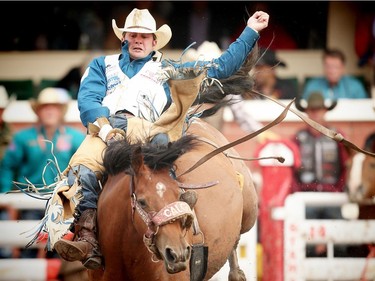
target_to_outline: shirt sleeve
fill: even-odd
[[[183,65],[176,64],[172,64],[176,67],[186,67],[203,66],[208,64],[213,63],[213,66],[208,69],[207,74],[210,78],[222,79],[227,78],[231,76],[237,72],[243,64],[250,53],[253,49],[256,43],[260,37],[258,33],[254,30],[246,26],[244,30],[241,34],[228,48],[220,57],[211,61],[192,61],[181,64]],[[165,61],[163,61],[163,66],[166,66]]]
[[[80,112],[80,117],[83,125],[87,128],[88,122],[93,123],[99,117],[109,117],[109,108],[102,106],[102,101],[106,94],[106,81],[105,68],[104,57],[100,57],[93,60],[89,65],[82,77],[77,99],[78,104],[78,108]]]

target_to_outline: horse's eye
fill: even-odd
[[[138,199],[137,202],[142,209],[145,209],[147,207],[147,203],[145,199]]]

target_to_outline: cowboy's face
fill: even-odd
[[[153,50],[153,49],[157,42],[153,34],[147,33],[132,33],[128,32],[124,34],[123,41],[127,40],[128,41],[129,51],[130,57],[133,59],[140,59],[144,58],[150,54]]]

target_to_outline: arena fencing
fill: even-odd
[[[349,202],[346,194],[340,193],[303,192],[291,194],[286,198],[284,207],[274,209],[273,216],[276,219],[284,219],[284,281],[315,281],[320,280],[337,281],[341,280],[350,281],[366,281],[375,280],[375,258],[369,258],[369,256],[355,257],[348,257],[336,256],[336,248],[345,245],[363,245],[371,247],[375,246],[375,219],[362,220],[356,219],[306,219],[305,212],[307,206],[342,207]],[[307,257],[307,253],[306,249],[308,245],[317,245],[325,243],[327,251],[325,257]]]
[[[284,260],[284,273],[284,281],[316,281],[320,280],[333,281],[343,280],[348,281],[364,281],[375,280],[375,259],[364,257],[339,257],[335,255],[335,248],[343,244],[358,245],[375,245],[375,220],[341,219],[306,219],[305,212],[307,206],[325,206],[329,207],[336,206],[341,207],[348,203],[347,195],[343,193],[334,193],[305,192],[295,193],[287,196],[283,207],[277,207],[272,209],[272,219],[284,221],[284,246],[283,250]],[[37,281],[57,280],[57,275],[62,262],[57,259],[0,259],[0,281],[28,280]],[[26,233],[37,225],[39,221],[0,221],[0,247],[8,246],[23,247],[31,240]],[[257,268],[256,254],[256,233],[257,225],[251,231],[241,237],[238,249],[238,254],[240,266],[245,272],[249,280],[255,280]],[[46,201],[33,199],[23,194],[0,194],[0,206],[6,205],[18,209],[44,209]],[[324,243],[327,247],[327,255],[323,257],[307,257],[307,245],[315,245]],[[227,280],[229,267],[227,263],[211,280]],[[36,243],[32,247],[45,247],[44,243]]]
[[[49,259],[43,258],[26,258],[10,259],[0,259],[0,281],[47,281],[57,280],[61,265],[61,260],[54,258]],[[24,248],[32,238],[29,231],[34,229],[39,223],[39,221],[33,220],[0,220],[0,247],[12,248],[13,247]],[[19,210],[44,210],[46,202],[45,200],[38,200],[23,194],[0,194],[0,204],[1,208],[8,207]],[[31,248],[45,248],[45,242],[32,244]]]

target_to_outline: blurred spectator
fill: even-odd
[[[102,50],[104,46],[105,31],[104,24],[103,20],[98,16],[96,9],[90,8],[86,9],[82,12],[79,17],[79,25],[81,32],[78,49],[82,50]]]
[[[348,151],[342,143],[339,143],[329,138],[313,128],[306,125],[306,127],[296,133],[293,140],[299,145],[302,164],[296,175],[297,181],[293,191],[315,191],[344,192],[346,173],[346,163],[349,156]],[[326,106],[327,101],[325,102],[323,96],[318,92],[314,92],[309,97],[306,108],[304,108],[300,102],[296,103],[297,108],[306,113],[309,118],[324,126],[337,131],[336,129],[329,125],[325,119],[325,114],[336,106],[336,102]]]
[[[369,96],[365,89],[364,85],[356,78],[350,75],[346,74],[346,67],[345,69],[346,58],[343,52],[338,49],[326,49],[323,54],[322,61],[323,59],[323,70],[324,76],[313,77],[306,81],[302,98],[307,99],[312,92],[321,92],[324,98],[334,100],[342,98],[359,99],[368,98]]]
[[[292,192],[345,192],[345,186],[347,170],[347,165],[350,155],[347,149],[344,145],[329,138],[311,127],[306,125],[306,127],[297,132],[292,140],[296,143],[299,149],[301,160],[301,166],[295,171],[295,180],[292,186]],[[297,102],[296,105],[298,109],[306,113],[309,118],[324,126],[333,130],[338,131],[325,121],[325,116],[327,112],[335,107],[338,101],[336,101],[330,105],[326,105],[323,97],[320,92],[314,92],[309,97],[306,108],[302,107],[302,103]],[[342,219],[340,207],[334,207],[306,206],[306,219]],[[307,249],[307,256],[326,256],[326,245],[316,245],[315,247]]]
[[[16,133],[5,152],[1,167],[2,176],[0,180],[1,186],[1,192],[6,192],[12,189],[13,184],[12,181],[15,180],[22,183],[26,183],[25,178],[37,186],[42,186],[43,182],[42,177],[44,168],[48,161],[53,158],[51,151],[51,144],[44,140],[48,140],[53,143],[54,153],[58,161],[59,167],[65,168],[68,164],[69,160],[84,138],[84,134],[79,130],[64,125],[64,116],[66,112],[70,98],[66,90],[58,88],[46,88],[40,92],[37,100],[30,100],[31,106],[38,118],[37,124]],[[55,182],[56,170],[52,167],[45,170],[44,177],[47,185]]]
[[[4,152],[6,148],[9,144],[12,136],[10,126],[3,119],[3,114],[5,110],[5,109],[9,103],[9,97],[5,87],[2,85],[0,85],[0,162],[4,154]]]
[[[358,57],[358,65],[361,67],[367,65],[367,64],[374,65],[375,61],[375,17],[374,6],[370,2],[366,3],[364,2],[360,4],[362,8],[360,12],[357,17],[355,31],[355,47],[356,53]]]
[[[292,80],[285,80],[278,77],[276,73],[276,67],[287,67],[286,63],[277,58],[275,52],[270,49],[260,49],[260,57],[253,71],[254,81],[255,79],[254,89],[259,92],[263,94],[271,97],[277,99],[292,99],[297,97],[298,91],[298,84],[293,84]]]
[[[46,88],[40,92],[37,100],[31,100],[30,103],[33,110],[38,117],[38,122],[31,127],[21,130],[14,134],[11,142],[8,146],[1,162],[0,171],[1,175],[0,182],[0,190],[2,193],[7,192],[13,189],[13,181],[17,181],[20,188],[26,188],[28,180],[37,187],[53,184],[58,173],[55,165],[61,168],[67,167],[69,160],[84,139],[84,134],[77,129],[64,125],[64,116],[66,112],[70,98],[66,90],[58,88]],[[19,219],[31,219],[36,220],[41,219],[44,215],[44,211],[33,211],[28,210],[20,212]],[[34,249],[27,249],[20,252],[20,257],[36,257],[38,252]],[[58,163],[54,163],[54,156],[56,157]],[[53,144],[53,155],[51,151],[52,146],[51,141]],[[46,167],[51,160],[50,166]]]
[[[89,63],[93,58],[98,56],[102,54],[102,52],[93,52],[86,56],[81,65],[78,65],[70,69],[55,85],[55,87],[60,88],[66,89],[69,93],[70,95],[73,99],[77,99],[78,92],[80,85],[81,78],[83,75]]]
[[[77,99],[78,89],[79,91],[80,81],[82,76],[87,66],[88,65],[79,65],[81,66],[76,66],[72,68],[59,80],[57,82],[54,87],[62,88],[68,91],[70,95],[73,99]]]
[[[6,148],[9,144],[12,138],[12,134],[10,126],[3,120],[2,116],[5,109],[9,103],[9,97],[7,92],[4,86],[0,85],[0,162],[3,157]],[[13,219],[17,219],[17,211],[12,208],[8,206],[0,206],[0,220]],[[0,248],[0,258],[8,257],[12,255],[12,249],[7,247],[5,248]]]

